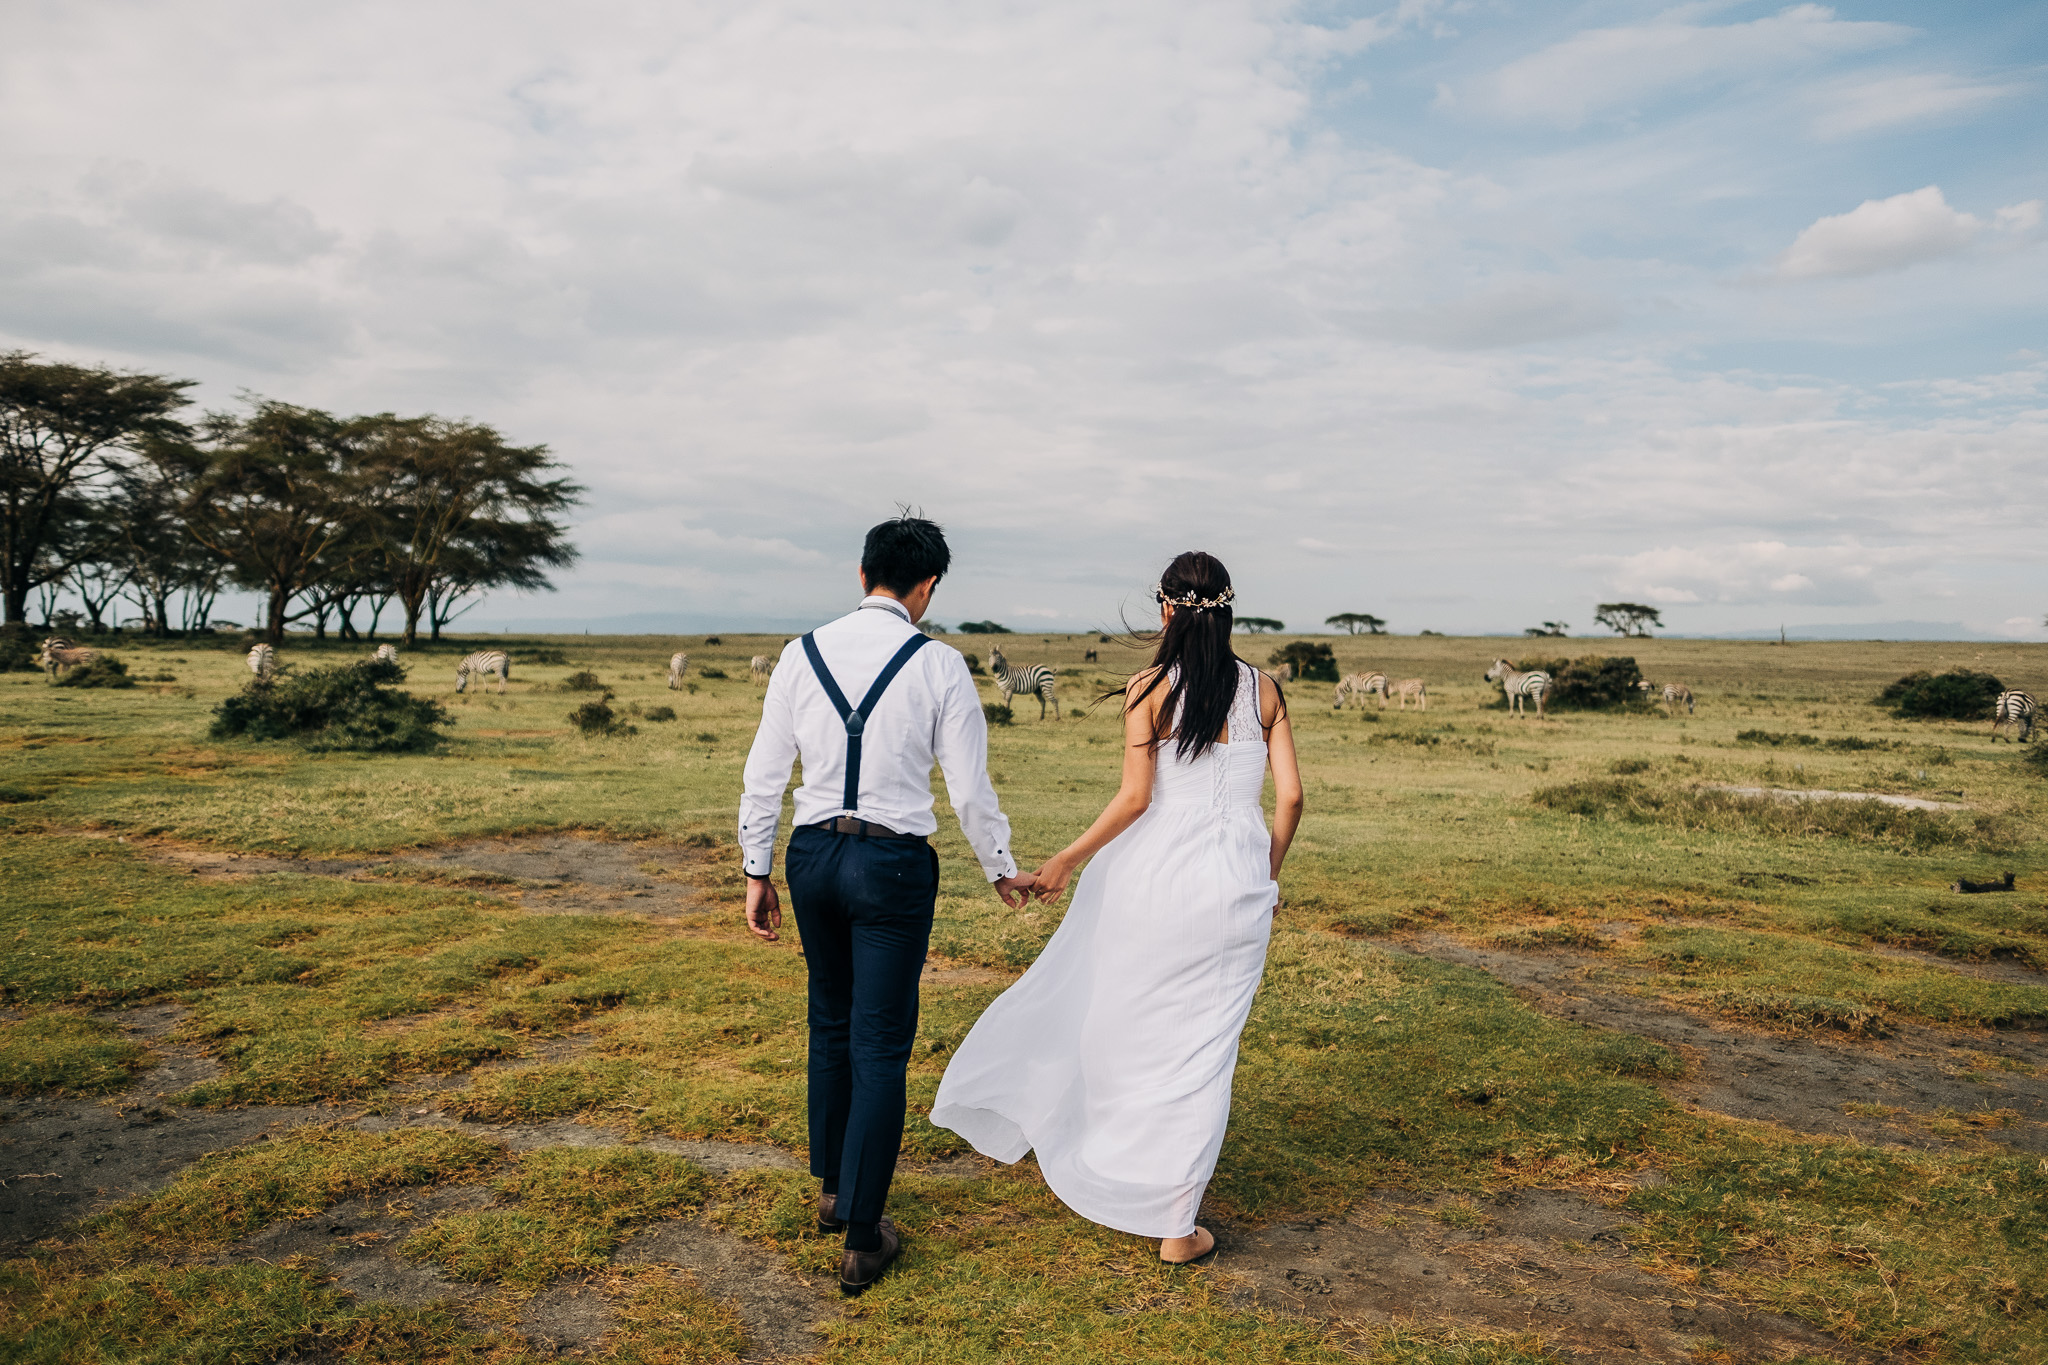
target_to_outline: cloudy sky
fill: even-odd
[[[13,0],[0,22],[0,345],[192,377],[212,407],[249,392],[333,409],[468,415],[554,449],[592,490],[576,534],[584,557],[553,594],[491,601],[475,625],[655,614],[675,622],[807,620],[842,607],[864,527],[910,501],[949,526],[957,561],[933,614],[1077,629],[1139,607],[1166,556],[1199,545],[1234,567],[1243,610],[1305,625],[1337,611],[1375,611],[1400,631],[1510,629],[1560,617],[1586,630],[1598,599],[1651,601],[1684,633],[1820,622],[1945,621],[2027,640],[2048,636],[2048,8],[2035,0],[1808,4],[1377,0],[1355,5],[1216,0],[938,4],[925,0],[274,5],[253,0]]]

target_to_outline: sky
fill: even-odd
[[[428,412],[489,422],[516,443],[546,443],[589,490],[556,592],[492,598],[466,626],[637,622],[644,629],[803,625],[850,607],[862,532],[906,503],[944,523],[956,555],[932,615],[1053,631],[1144,618],[1160,567],[1180,549],[1208,548],[1232,567],[1242,611],[1309,628],[1340,611],[1376,613],[1395,631],[1510,632],[1550,619],[1589,633],[1597,601],[1654,603],[1674,634],[1824,623],[1951,622],[1974,634],[2048,640],[2048,6],[2029,0],[1952,5],[1383,0],[1354,5],[1225,0],[936,4],[928,0],[273,5],[252,0],[13,0],[0,27],[0,347],[187,377],[210,409],[261,396],[346,412]]]

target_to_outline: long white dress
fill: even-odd
[[[1239,1040],[1262,974],[1278,887],[1269,874],[1270,840],[1260,803],[1267,759],[1255,671],[1242,663],[1227,739],[1191,762],[1160,746],[1150,808],[1092,859],[1079,879],[1065,919],[1033,966],[987,1010],[958,1049],[939,1087],[932,1119],[996,1160],[1012,1163],[1034,1149],[1046,1181],[1067,1206],[1094,1222],[1144,1237],[1188,1236],[1225,1136]]]

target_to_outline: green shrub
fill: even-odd
[[[1336,682],[1338,678],[1337,664],[1332,647],[1325,643],[1297,641],[1269,655],[1269,665],[1276,666],[1290,663],[1295,666],[1296,676],[1299,680]]]
[[[993,621],[971,621],[961,623],[958,629],[959,633],[970,634],[1008,634],[1013,633],[1009,628]]]
[[[647,708],[644,713],[644,718],[650,722],[673,722],[676,718],[676,712],[672,706],[663,705]]]
[[[12,671],[40,671],[41,665],[38,661],[39,649],[24,630],[17,627],[0,630],[0,673]]]
[[[1962,668],[1936,675],[1923,671],[1906,675],[1882,689],[1875,703],[1890,707],[1895,715],[1902,717],[1970,720],[1986,718],[1998,694],[2005,689],[2001,681],[1993,675]]]
[[[1865,739],[1854,736],[1844,736],[1823,740],[1816,736],[1793,732],[1772,732],[1759,729],[1748,729],[1738,732],[1735,738],[1738,743],[1765,745],[1772,747],[1816,747],[1836,751],[1862,751],[1891,749],[1899,747],[1894,741]]]
[[[985,702],[983,708],[986,721],[992,725],[1008,725],[1013,722],[1014,716],[1011,707],[1005,704],[993,702]]]
[[[558,685],[560,690],[569,692],[586,691],[606,691],[605,686],[594,672],[584,670],[569,675]]]
[[[440,743],[439,727],[452,726],[452,718],[439,702],[399,690],[407,674],[399,664],[373,659],[304,671],[271,680],[255,680],[215,708],[210,734],[214,738],[242,737],[257,740],[293,739],[315,750],[418,751]]]
[[[701,667],[699,671],[699,677],[705,679],[725,679],[728,675],[721,669],[713,667]]]
[[[124,689],[135,687],[135,680],[129,676],[126,664],[112,654],[95,654],[86,664],[66,670],[58,677],[56,685],[63,687]]]
[[[609,704],[614,694],[607,690],[602,696],[587,702],[567,715],[568,719],[587,737],[627,736],[637,733],[635,727],[621,721]]]
[[[1540,671],[1550,674],[1552,686],[1546,701],[1547,709],[1597,709],[1643,703],[1642,674],[1633,656],[1588,655],[1576,659],[1554,658],[1527,658],[1514,665],[1519,672]],[[1509,705],[1504,691],[1498,704],[1503,707]]]
[[[963,658],[971,674],[978,675],[984,672],[983,666],[979,656],[975,654],[963,652]]]

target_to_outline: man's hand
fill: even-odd
[[[993,884],[996,892],[1005,905],[1018,910],[1030,902],[1032,889],[1037,885],[1032,873],[1020,872],[1015,876],[998,879]]]
[[[767,878],[748,876],[745,911],[748,928],[757,936],[766,941],[778,941],[778,930],[782,921],[779,897],[773,882]]]

